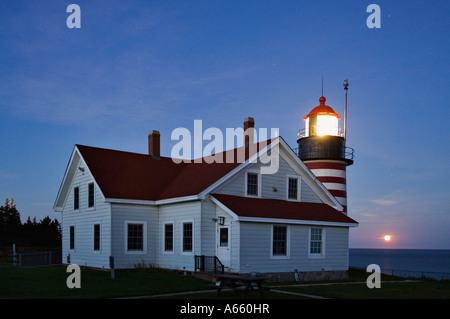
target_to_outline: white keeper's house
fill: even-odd
[[[138,264],[189,271],[214,270],[237,273],[269,273],[276,279],[308,278],[328,276],[333,278],[346,276],[349,265],[349,229],[359,224],[347,215],[343,199],[335,197],[318,175],[325,170],[316,168],[320,160],[309,158],[306,162],[280,137],[261,143],[247,145],[221,153],[224,162],[207,160],[176,163],[172,158],[160,156],[160,136],[158,131],[152,131],[148,137],[148,155],[80,145],[75,145],[53,208],[62,214],[62,261],[90,267],[110,269],[110,257],[113,257],[115,269],[133,268]],[[275,154],[275,147],[278,154],[277,171],[273,174],[264,174],[261,169],[265,164],[258,159],[269,150],[271,155]],[[246,154],[241,162],[225,160],[231,151],[234,157],[242,151]],[[253,130],[253,118],[245,118],[244,128]],[[313,135],[299,137],[299,143]],[[334,176],[342,180],[345,187],[345,177]],[[339,159],[330,162],[339,165]]]

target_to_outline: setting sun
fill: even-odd
[[[385,235],[384,238],[385,241],[390,241],[391,240],[391,236],[389,235]]]

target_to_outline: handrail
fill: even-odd
[[[217,273],[217,267],[218,265],[216,264],[220,264],[219,265],[221,269],[221,273],[224,274],[224,266],[217,256],[213,256],[215,257],[215,263],[214,272]]]
[[[354,154],[355,150],[353,148],[349,147],[346,146],[344,150],[344,154],[346,159],[348,159],[353,160],[354,158]]]
[[[217,256],[216,256],[195,255],[195,271],[199,270],[203,272],[208,271],[212,271],[216,274],[219,272],[223,274],[224,272],[224,266]]]
[[[311,136],[307,130],[305,129],[307,128],[302,128],[304,129],[300,129],[297,133],[297,139],[298,139]],[[344,134],[341,128],[338,128],[338,134],[330,134],[328,135],[335,136],[344,137]],[[312,130],[315,131],[315,127],[312,127]],[[315,136],[317,135],[312,135]]]
[[[355,151],[352,147],[348,147],[346,146],[343,151],[344,159],[353,161],[354,157],[354,153]],[[298,157],[299,155],[299,148],[297,147],[295,148],[291,148]]]

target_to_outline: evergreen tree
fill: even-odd
[[[29,216],[27,220],[22,226],[22,240],[21,244],[25,246],[29,246],[29,243],[36,243],[38,240],[38,234],[37,232],[38,224],[36,221],[36,217],[32,218],[34,219],[32,221]]]
[[[7,198],[4,206],[0,206],[0,245],[5,246],[10,246],[14,243],[20,240],[21,234],[21,226],[20,214],[16,208],[16,206],[14,203],[14,199],[11,199],[11,201]]]
[[[48,215],[37,223],[35,216],[32,221],[29,216],[27,220],[24,224],[21,224],[20,214],[17,209],[13,199],[6,199],[6,202],[4,206],[0,206],[0,246],[11,247],[14,243],[20,246],[54,248],[61,248],[61,241],[62,237],[61,232],[61,225],[56,219],[52,220]]]
[[[43,247],[60,247],[61,235],[61,228],[59,223],[56,219],[52,221],[48,215],[43,219],[42,219],[38,225],[37,232],[40,238],[39,237],[38,243]]]

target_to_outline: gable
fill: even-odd
[[[55,211],[62,211],[66,200],[71,188],[72,184],[81,161],[81,157],[75,148],[72,152],[72,154],[70,158],[61,184],[59,189],[58,194],[53,207]]]
[[[279,143],[272,142],[269,146],[278,145],[279,157],[278,168],[274,174],[260,174],[261,192],[258,197],[285,200],[287,199],[287,185],[289,177],[298,177],[301,182],[299,186],[301,190],[300,199],[301,201],[317,203],[324,203],[339,211],[344,209],[335,198],[297,156],[281,137],[278,139]],[[262,167],[266,166],[269,164],[253,163],[247,162],[243,164],[225,180],[211,188],[207,191],[212,194],[225,194],[237,196],[246,196],[246,176],[247,172],[260,172]]]
[[[89,183],[94,183],[94,190],[96,194],[95,198],[104,198],[103,194],[90,170],[77,148],[76,146],[73,151],[70,159],[54,205],[54,211],[63,211],[67,204],[66,202],[73,203],[73,188],[76,187],[86,188]],[[82,196],[86,197],[86,189],[80,189],[80,201],[83,200]]]
[[[287,199],[287,188],[288,178],[298,177],[299,179],[300,195],[301,201],[319,203],[324,203],[305,181],[305,178],[302,178],[302,174],[292,168],[282,155],[279,160],[279,167],[277,173],[273,174],[261,174],[261,197],[275,199],[283,200]],[[216,189],[215,189],[213,193],[218,194],[225,194],[237,196],[246,196],[246,181],[245,174],[248,172],[256,172],[260,171],[261,163],[250,164],[250,165],[228,180]]]

